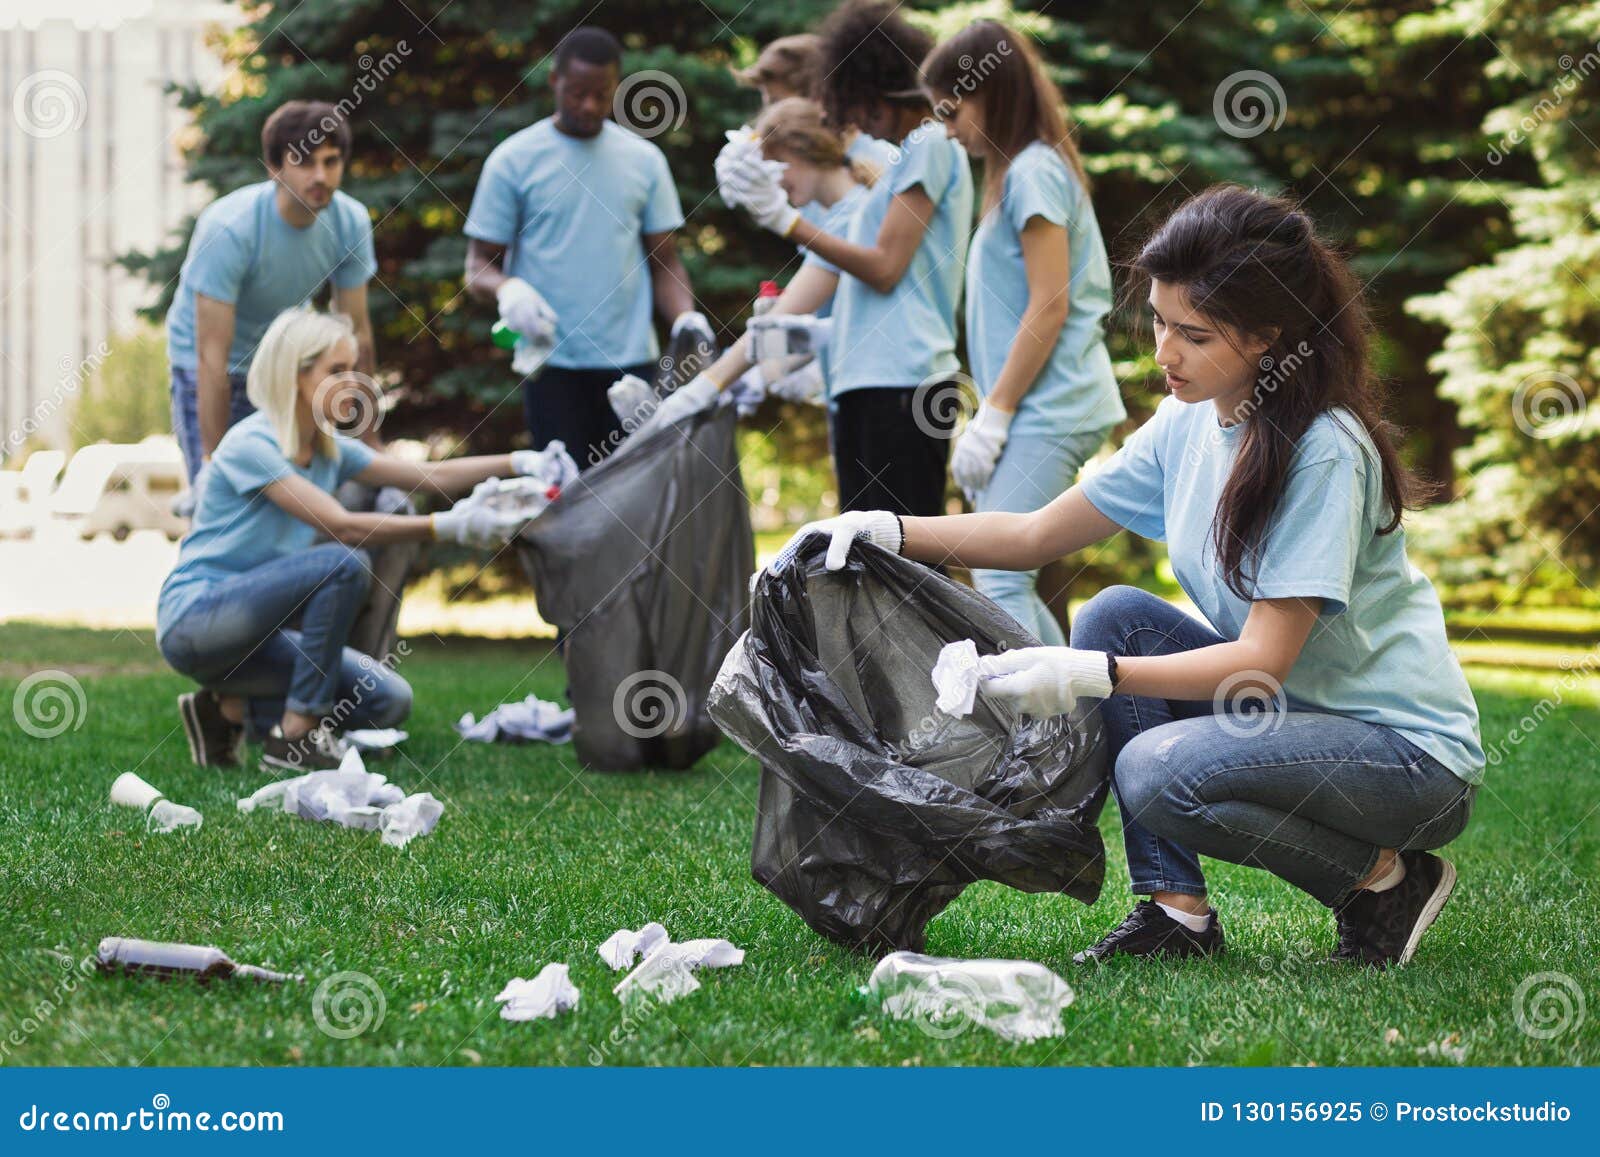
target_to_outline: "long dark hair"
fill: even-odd
[[[986,162],[984,207],[998,202],[1009,163],[1028,146],[1039,141],[1054,149],[1076,175],[1087,193],[1090,182],[1075,144],[1062,94],[1046,75],[1041,59],[1027,37],[993,19],[975,20],[935,48],[921,64],[922,83],[932,97],[935,112],[942,119],[966,98],[979,98],[984,135],[1002,159],[998,164]]]
[[[1397,432],[1382,416],[1383,390],[1370,361],[1371,323],[1360,285],[1343,258],[1317,232],[1309,217],[1292,201],[1232,185],[1217,185],[1187,200],[1149,238],[1130,265],[1144,284],[1153,279],[1184,288],[1192,306],[1217,324],[1228,341],[1234,333],[1258,340],[1272,338],[1239,432],[1236,458],[1218,503],[1212,530],[1216,556],[1230,590],[1248,600],[1261,539],[1280,503],[1298,441],[1320,413],[1342,406],[1362,424],[1378,454],[1390,517],[1378,533],[1392,533],[1400,524],[1403,510],[1421,505],[1432,492],[1405,467],[1395,448]]]

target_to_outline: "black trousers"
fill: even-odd
[[[925,389],[918,387],[863,388],[845,392],[836,399],[831,428],[840,510],[885,510],[904,515],[929,516],[943,514],[948,457],[955,419],[938,400],[947,392],[936,385]]]
[[[523,382],[524,419],[535,449],[544,449],[551,440],[561,440],[581,471],[589,469],[614,451],[624,437],[621,421],[612,410],[605,391],[624,374],[632,374],[652,383],[655,378],[655,363],[648,362],[624,368],[572,368],[548,366]]]

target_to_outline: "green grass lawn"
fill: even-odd
[[[578,770],[569,747],[458,745],[452,721],[531,691],[555,698],[564,680],[545,644],[416,639],[401,668],[418,693],[404,756],[377,766],[408,790],[431,790],[447,807],[436,833],[398,852],[366,834],[270,814],[239,815],[233,802],[266,781],[254,768],[221,773],[191,766],[173,703],[187,683],[164,668],[148,633],[84,631],[16,624],[0,627],[0,690],[8,707],[21,680],[43,667],[69,670],[84,688],[82,726],[50,739],[30,738],[8,719],[0,737],[0,1056],[6,1064],[303,1065],[626,1064],[1571,1064],[1600,1062],[1595,877],[1600,857],[1600,721],[1593,682],[1473,667],[1488,746],[1559,689],[1560,700],[1492,772],[1469,830],[1451,849],[1461,884],[1410,968],[1382,976],[1323,963],[1333,933],[1328,912],[1264,873],[1215,863],[1210,874],[1231,950],[1219,960],[1175,966],[1129,961],[1079,970],[1070,955],[1120,920],[1129,904],[1114,809],[1107,809],[1108,885],[1097,906],[976,885],[930,925],[927,950],[940,955],[1031,958],[1059,971],[1077,992],[1062,1037],[1014,1047],[975,1027],[944,1039],[887,1019],[854,996],[872,963],[825,942],[749,878],[748,858],[758,767],[727,743],[687,774],[602,775]],[[748,951],[743,967],[702,974],[703,990],[625,1019],[594,946],[617,928],[660,919],[676,937],[726,936]],[[92,977],[74,983],[70,967],[108,934],[215,944],[242,961],[306,972],[306,986],[192,985]],[[312,1016],[315,982],[343,969],[369,974],[386,1000],[382,1024],[348,1040],[325,1035]],[[549,960],[569,962],[582,1004],[556,1022],[504,1023],[492,998],[512,976],[531,977]],[[130,768],[207,816],[202,831],[147,837],[134,814],[105,801],[112,778]],[[1551,1040],[1518,1028],[1515,993],[1529,976],[1565,973],[1592,1007]],[[1532,998],[1533,1028],[1552,1007]]]

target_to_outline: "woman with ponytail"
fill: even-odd
[[[1334,910],[1337,935],[1333,958],[1381,968],[1407,962],[1455,886],[1455,867],[1432,853],[1464,830],[1485,765],[1475,701],[1447,641],[1439,597],[1406,556],[1401,514],[1425,496],[1398,457],[1370,359],[1370,325],[1358,282],[1300,209],[1286,200],[1223,185],[1186,201],[1151,237],[1131,264],[1149,287],[1157,361],[1170,396],[1104,467],[1039,511],[899,519],[885,511],[847,514],[801,530],[833,534],[838,562],[858,535],[924,562],[1027,570],[1126,530],[1167,543],[1174,575],[1203,618],[1129,586],[1108,588],[1089,601],[1072,624],[1071,646],[1021,649],[980,659],[980,692],[1029,714],[1069,713],[1083,700],[1100,700],[1134,893],[1150,897],[1078,960],[1124,955],[1184,957],[1221,951],[1224,941],[1198,856],[1266,869]]]
[[[964,301],[968,358],[982,403],[953,448],[949,472],[978,511],[1030,512],[1046,505],[1073,484],[1082,465],[1104,445],[1113,427],[1126,417],[1104,338],[1103,319],[1112,309],[1112,278],[1107,254],[1088,191],[1088,179],[1070,134],[1064,104],[1027,39],[994,20],[978,20],[935,49],[922,65],[922,79],[947,130],[983,168],[981,217],[968,253]],[[1044,643],[1066,643],[1060,626],[1036,591],[1037,572],[982,569],[973,572],[974,585]]]

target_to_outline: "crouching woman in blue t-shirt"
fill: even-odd
[[[430,516],[352,512],[332,497],[345,480],[452,495],[492,476],[533,471],[542,459],[531,451],[418,464],[376,452],[359,441],[332,432],[358,354],[354,328],[345,316],[293,308],[279,315],[265,333],[248,371],[247,393],[257,412],[233,426],[220,441],[203,476],[190,531],[180,547],[178,563],[161,588],[157,614],[157,644],[172,667],[202,684],[200,691],[179,696],[179,708],[194,760],[204,766],[233,766],[246,723],[263,742],[263,765],[304,771],[336,766],[343,752],[340,729],[394,726],[409,714],[412,691],[394,670],[344,644],[372,579],[365,544],[444,538],[473,546],[507,542],[525,518],[486,508],[452,510]],[[334,540],[314,545],[319,533]]]
[[[1078,551],[1124,528],[1167,543],[1173,572],[1205,621],[1133,587],[1111,587],[1090,600],[1072,624],[1070,647],[1022,648],[982,659],[980,691],[1031,715],[1070,712],[1080,699],[1101,699],[1134,894],[1151,897],[1078,960],[1123,954],[1177,957],[1214,953],[1224,945],[1197,854],[1267,869],[1335,910],[1338,935],[1334,958],[1382,967],[1407,962],[1454,887],[1453,865],[1430,853],[1464,830],[1484,767],[1476,704],[1447,642],[1440,602],[1430,584],[1407,560],[1399,515],[1420,493],[1396,455],[1368,355],[1369,324],[1357,281],[1294,205],[1235,187],[1218,187],[1188,201],[1148,240],[1132,267],[1149,282],[1158,362],[1170,395],[1103,469],[1033,514],[991,513],[900,520],[886,512],[849,513],[811,526],[834,534],[828,562],[839,565],[857,535],[925,562],[1023,570]]]

